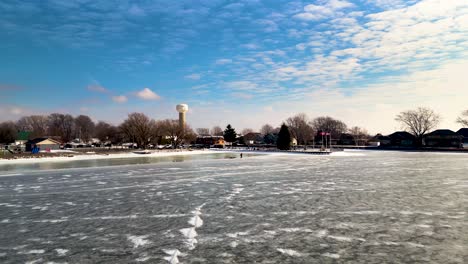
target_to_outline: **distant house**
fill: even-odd
[[[348,133],[342,133],[338,142],[338,145],[356,145],[355,139],[354,139],[353,135],[352,135]]]
[[[263,137],[261,133],[257,133],[251,132],[243,136],[245,144],[250,145],[255,144],[259,144],[263,143]]]
[[[411,147],[415,145],[416,140],[415,136],[405,131],[398,131],[388,136],[388,137],[390,140],[390,144],[391,146],[404,147]]]
[[[440,129],[432,132],[428,134],[424,137],[424,140],[425,146],[430,147],[446,147],[459,148],[462,146],[463,136],[451,130],[447,129]]]
[[[200,136],[196,138],[196,144],[198,145],[202,145],[206,147],[212,147],[210,146],[219,147],[224,147],[225,143],[224,137],[222,136]]]
[[[61,143],[58,141],[51,138],[36,138],[26,142],[26,151],[31,151],[36,145],[42,151],[50,149],[51,150],[55,150],[60,149]]]
[[[468,149],[468,128],[463,128],[459,130],[458,130],[457,134],[461,135],[463,137],[462,140],[462,144],[463,148],[464,148]]]
[[[379,147],[387,146],[391,144],[391,139],[387,136],[383,136],[382,134],[378,134],[371,139],[370,138],[369,145]]]

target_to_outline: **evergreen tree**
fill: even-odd
[[[224,134],[223,134],[225,141],[230,142],[235,142],[237,134],[234,128],[233,129],[229,123],[224,131]]]
[[[290,150],[291,144],[291,137],[288,126],[287,126],[283,123],[279,132],[277,142],[277,148],[281,150]]]

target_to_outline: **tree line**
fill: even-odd
[[[0,143],[12,143],[18,138],[18,134],[23,131],[28,132],[28,139],[47,137],[53,137],[64,143],[66,143],[76,140],[83,143],[89,143],[92,138],[96,138],[103,142],[114,144],[119,144],[129,142],[135,143],[141,148],[145,148],[151,144],[171,144],[175,147],[179,146],[184,140],[189,142],[194,140],[196,135],[192,128],[187,125],[183,128],[180,127],[178,120],[174,119],[155,120],[142,113],[131,113],[127,117],[121,124],[116,126],[106,122],[100,121],[96,123],[87,115],[81,115],[74,117],[68,114],[54,113],[49,115],[36,115],[26,116],[21,118],[15,122],[11,121],[0,123]],[[215,127],[213,131],[219,133],[220,127]]]
[[[223,130],[219,125],[212,128],[198,128],[194,131],[188,124],[183,129],[179,125],[178,120],[174,119],[155,120],[142,113],[132,113],[118,126],[102,121],[95,123],[88,115],[81,115],[74,117],[68,114],[54,113],[49,115],[34,115],[22,117],[15,122],[11,121],[0,123],[0,143],[13,143],[18,137],[18,132],[27,131],[30,139],[41,137],[52,136],[65,143],[77,139],[81,142],[88,143],[92,138],[96,138],[103,142],[118,144],[129,142],[136,143],[138,147],[145,148],[151,144],[171,144],[175,148],[184,142],[194,142],[197,136],[223,136],[227,142],[235,142],[239,136],[230,124]],[[296,139],[298,145],[305,145],[314,140],[320,132],[330,133],[332,137],[336,138],[345,133],[351,135],[356,144],[370,137],[365,129],[357,126],[349,127],[342,121],[328,116],[323,116],[311,119],[304,113],[300,113],[286,119],[280,127],[275,127],[269,124],[263,125],[260,130],[263,140],[267,144],[277,144],[279,136],[287,136]],[[394,118],[401,124],[403,129],[414,135],[420,145],[424,136],[439,124],[441,117],[431,109],[421,107],[414,110],[403,111]],[[468,127],[468,109],[457,118],[456,122],[463,126]],[[255,131],[251,128],[246,128],[242,130],[241,135],[245,135]]]

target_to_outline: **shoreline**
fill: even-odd
[[[109,153],[102,154],[94,153],[66,152],[66,154],[74,156],[48,156],[36,157],[32,156],[27,158],[0,159],[0,165],[24,164],[33,163],[60,162],[64,162],[86,160],[118,159],[149,158],[165,157],[176,156],[185,155],[183,156],[193,155],[208,154],[219,153],[218,151],[208,150],[176,150],[174,151],[155,151],[149,154],[136,154],[132,152]]]

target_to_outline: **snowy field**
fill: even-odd
[[[122,159],[119,164],[99,164],[89,168],[34,167],[35,171],[17,169],[0,172],[0,263],[422,263],[468,263],[468,155],[446,154],[381,152],[346,152],[330,156],[292,155],[267,155],[238,158],[237,154],[214,154],[191,159],[169,158],[154,163],[129,165]]]

